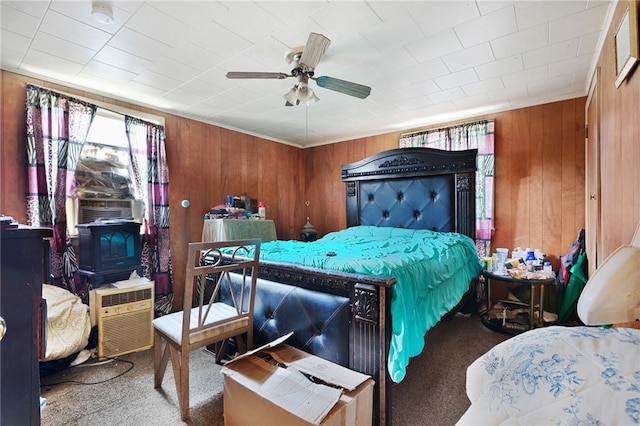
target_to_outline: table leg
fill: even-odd
[[[544,290],[545,286],[546,285],[542,284],[538,287],[540,287],[540,299],[539,312],[539,316],[538,321],[540,326],[544,326],[544,321],[543,317],[544,311]]]
[[[535,313],[534,309],[535,309],[534,297],[535,285],[531,283],[530,288],[530,295],[529,299],[530,303],[530,330],[534,329],[535,321]]]

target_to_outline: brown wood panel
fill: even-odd
[[[561,163],[562,153],[565,146],[570,146],[575,152],[573,134],[566,134],[563,119],[563,113],[566,109],[570,114],[571,118],[575,118],[574,102],[548,104],[545,110],[544,126],[542,130],[541,151],[539,155],[542,168],[542,175],[539,185],[535,185],[538,194],[534,198],[534,206],[537,202],[540,212],[540,218],[542,222],[541,239],[538,245],[543,251],[547,251],[546,247],[557,247],[561,242],[560,236],[563,222],[554,223],[555,219],[562,218],[562,204],[558,201],[563,198],[561,181],[562,175]],[[548,253],[553,256],[559,253]],[[570,193],[566,198],[572,198]]]

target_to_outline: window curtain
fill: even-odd
[[[73,280],[74,273],[78,268],[77,259],[67,232],[66,203],[67,196],[73,194],[76,188],[75,170],[97,106],[42,88],[27,84],[26,93],[26,142],[27,164],[27,225],[53,228],[53,237],[50,241],[51,249],[51,284],[64,288],[75,294],[83,294],[86,289],[77,288],[81,285]]]
[[[494,143],[495,123],[494,119],[481,121],[443,128],[433,129],[401,135],[399,143],[400,148],[413,147],[425,147],[446,150],[457,150],[478,149],[476,180],[476,244],[479,255],[483,257],[491,254],[491,242],[494,226],[493,222],[494,200],[494,176],[495,166]]]
[[[144,200],[146,206],[145,217],[143,225],[144,239],[142,249],[142,264],[145,277],[155,282],[155,311],[164,314],[171,312],[173,301],[173,283],[170,252],[169,217],[169,179],[167,161],[165,149],[165,134],[164,127],[129,116],[125,116],[125,126],[130,149],[132,178],[136,198]]]

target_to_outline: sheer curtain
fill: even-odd
[[[75,171],[85,139],[87,135],[97,107],[86,102],[43,88],[27,85],[26,92],[26,118],[27,188],[27,224],[33,226],[48,227],[53,229],[53,237],[50,242],[51,246],[51,283],[77,294],[85,293],[86,289],[77,288],[78,284],[73,279],[74,272],[78,269],[77,259],[67,232],[66,205],[67,196],[74,193],[76,186]]]
[[[491,253],[491,242],[494,226],[493,222],[494,202],[494,176],[495,166],[494,143],[495,123],[494,119],[481,121],[401,135],[399,142],[400,148],[413,147],[426,147],[447,150],[455,150],[478,149],[476,180],[476,244],[479,255],[483,257]]]
[[[170,253],[169,216],[169,179],[165,146],[165,134],[164,127],[129,116],[125,116],[125,126],[130,149],[132,176],[135,198],[145,200],[146,210],[143,226],[144,236],[142,251],[142,264],[145,277],[155,282],[155,310],[164,314],[171,312],[173,301],[173,283]]]

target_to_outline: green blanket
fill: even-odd
[[[418,355],[424,349],[424,334],[461,300],[462,295],[466,292],[472,279],[478,276],[481,268],[474,242],[462,234],[385,227],[357,226],[331,233],[314,242],[286,241],[275,241],[262,243],[260,259],[288,263],[329,270],[369,275],[392,276],[397,281],[392,290],[391,312],[392,316],[392,334],[388,364],[389,373],[393,381],[400,382],[404,377],[409,358]],[[336,255],[328,256],[329,252]]]

